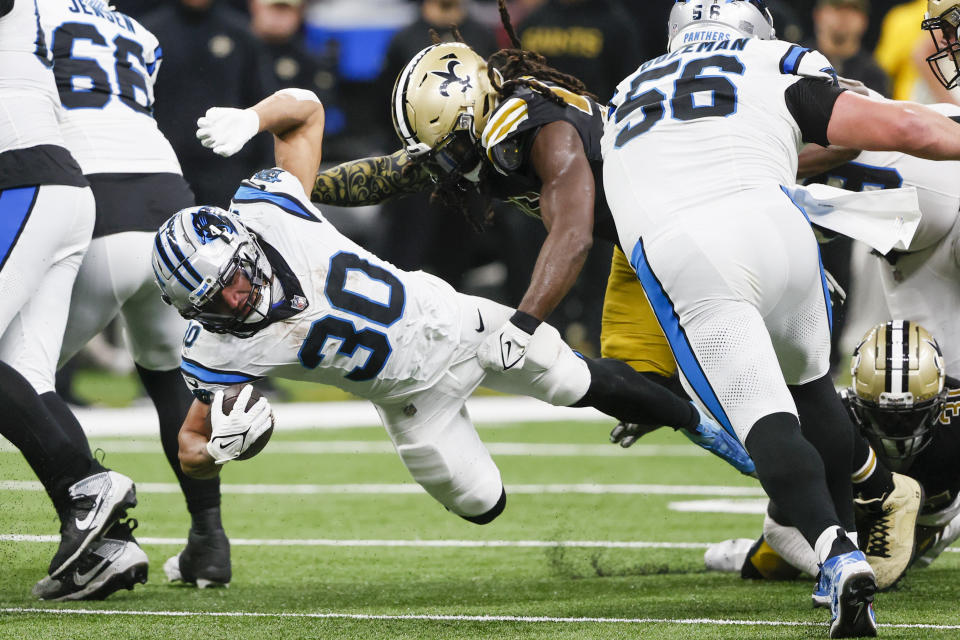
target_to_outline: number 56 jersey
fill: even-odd
[[[339,233],[308,200],[298,179],[282,169],[264,170],[242,183],[231,201],[231,209],[256,236],[273,269],[275,281],[284,289],[281,301],[276,294],[270,316],[273,321],[249,338],[210,333],[192,322],[185,336],[181,367],[188,385],[201,401],[209,402],[212,392],[229,385],[251,381],[267,376],[329,384],[374,401],[387,401],[433,386],[459,353],[461,312],[456,291],[443,281],[423,272],[405,272],[380,259]]]
[[[672,224],[683,225],[683,215],[693,209],[717,208],[714,203],[754,188],[775,188],[795,184],[797,153],[802,141],[826,144],[826,124],[839,92],[834,71],[823,54],[787,42],[742,38],[681,44],[672,52],[646,62],[617,86],[601,142],[608,199],[622,197],[630,201],[634,222],[627,216],[615,216],[623,248],[629,252],[637,238],[655,226],[665,230]],[[716,211],[724,217],[737,216],[738,211]]]

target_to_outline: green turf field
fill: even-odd
[[[257,459],[229,464],[224,471],[224,524],[233,542],[234,580],[229,590],[200,590],[167,584],[161,567],[187,533],[188,516],[156,440],[112,438],[92,442],[107,452],[106,465],[134,477],[139,486],[138,535],[151,560],[150,582],[98,602],[68,604],[36,602],[29,587],[42,576],[55,547],[53,542],[12,541],[12,537],[56,534],[55,516],[42,491],[12,482],[35,479],[29,468],[10,446],[0,449],[0,535],[0,639],[63,639],[220,638],[256,640],[310,638],[824,638],[828,613],[810,608],[811,582],[746,583],[734,575],[705,572],[700,543],[759,534],[761,515],[676,510],[694,501],[725,500],[755,506],[758,485],[693,447],[668,430],[657,431],[629,452],[603,445],[610,424],[560,424],[480,426],[481,436],[494,453],[509,493],[507,511],[489,526],[474,526],[446,512],[412,482],[379,427],[279,433]],[[945,553],[929,570],[910,574],[896,591],[876,598],[881,638],[960,638],[960,554]],[[600,546],[609,543],[668,543],[667,547],[632,545]],[[553,444],[583,445],[561,449],[545,447]]]

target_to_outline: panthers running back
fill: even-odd
[[[694,420],[700,429],[699,412],[690,404],[666,392],[619,362],[578,358],[563,342],[554,328],[541,323],[525,347],[506,340],[498,371],[486,373],[477,356],[478,347],[516,312],[486,299],[461,295],[433,275],[399,270],[342,236],[309,201],[303,187],[312,185],[319,159],[323,112],[312,93],[287,89],[246,110],[214,108],[201,120],[198,136],[219,154],[233,154],[260,129],[274,132],[279,168],[262,171],[243,183],[234,195],[229,212],[212,207],[193,207],[178,212],[158,231],[152,263],[165,300],[196,321],[185,335],[182,370],[197,399],[181,430],[181,463],[196,474],[215,475],[217,467],[242,453],[221,448],[248,444],[244,435],[266,423],[261,409],[250,417],[251,423],[225,440],[215,426],[205,432],[203,421],[208,414],[213,425],[223,420],[218,389],[267,375],[332,384],[374,401],[399,453],[416,480],[449,509],[474,522],[488,522],[501,512],[506,501],[497,469],[476,434],[464,407],[465,399],[480,383],[500,390],[526,394],[559,405],[595,406],[612,414],[640,414],[651,420],[685,427]]]

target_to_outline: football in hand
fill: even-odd
[[[247,449],[236,458],[238,460],[245,460],[251,458],[259,453],[264,448],[271,438],[273,430],[273,424],[267,430],[262,433],[258,439],[250,444]],[[247,384],[237,384],[224,389],[224,396],[222,406],[223,413],[229,415],[234,408],[240,393]],[[249,409],[263,396],[255,387],[253,389],[245,409]]]

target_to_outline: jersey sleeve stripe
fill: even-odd
[[[261,378],[240,372],[220,370],[206,367],[194,361],[187,358],[182,358],[180,368],[184,373],[205,383],[232,384],[251,382]]]
[[[289,213],[298,217],[316,222],[322,221],[306,209],[303,204],[290,195],[276,192],[263,191],[253,187],[241,186],[234,195],[233,202],[239,204],[262,202],[269,202]]]
[[[522,109],[526,114],[526,102],[518,98],[512,98],[506,102],[486,128],[483,135],[483,146],[488,149],[496,143],[491,142],[495,139],[502,139],[500,132],[505,122],[513,116],[516,111]]]
[[[796,45],[792,45],[787,51],[781,59],[780,64],[780,69],[781,73],[795,75],[803,58],[810,50],[807,48]]]

